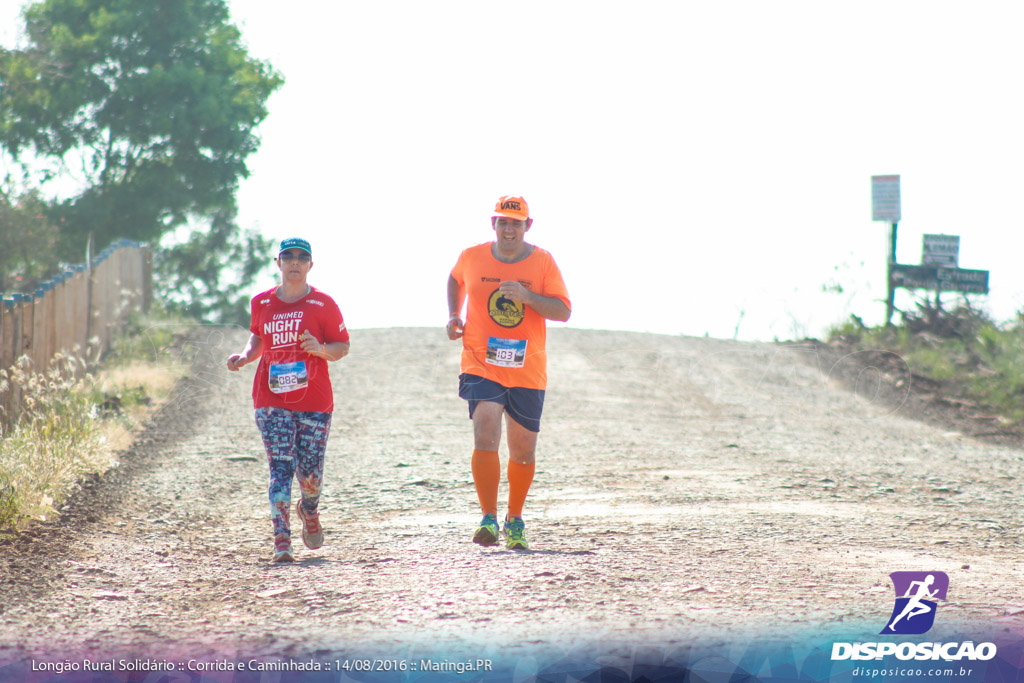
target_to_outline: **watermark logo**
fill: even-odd
[[[934,624],[938,603],[947,599],[949,579],[945,573],[937,571],[917,572],[902,571],[890,573],[896,595],[892,612],[881,635],[917,635],[927,633]],[[832,644],[831,661],[881,661],[893,657],[900,661],[989,661],[997,655],[997,646],[991,642],[956,641],[946,642],[837,642]],[[870,677],[897,675],[885,671],[910,671],[902,668],[890,669],[856,668],[852,674]],[[906,675],[920,678],[924,669]],[[943,676],[952,676],[952,669],[941,669],[951,672]],[[934,674],[938,669],[930,669]]]
[[[895,589],[895,600],[892,613],[880,634],[894,634],[909,635],[925,633],[933,627],[939,600],[946,601],[949,582],[949,577],[942,571],[899,571],[889,574]]]

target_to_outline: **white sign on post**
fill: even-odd
[[[924,234],[923,239],[922,266],[935,266],[951,268],[958,268],[959,235],[951,235]]]
[[[872,189],[872,220],[893,223],[897,223],[901,221],[900,175],[880,175],[871,177]]]

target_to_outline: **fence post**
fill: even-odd
[[[13,363],[11,344],[14,313],[13,304],[8,308],[7,300],[0,296],[0,368],[7,370]]]
[[[63,274],[65,286],[65,306],[63,318],[63,343],[62,352],[66,355],[71,354],[77,338],[76,335],[77,326],[76,321],[77,316],[76,313],[77,295],[73,270],[68,270]]]
[[[22,322],[21,327],[21,341],[19,355],[24,355],[28,357],[30,361],[30,367],[32,372],[37,372],[41,369],[37,361],[34,344],[34,319],[35,305],[33,295],[28,294],[24,294],[20,305]]]
[[[13,306],[9,308],[6,301],[0,296],[0,368],[7,372],[13,364],[10,358],[10,345],[8,340],[12,337],[13,313]],[[13,392],[13,384],[9,377],[6,390],[0,392],[0,426],[5,433],[13,423],[14,416],[13,414],[11,397]]]
[[[21,299],[21,294],[14,294],[3,302],[5,308],[10,314],[8,321],[7,332],[4,336],[5,353],[11,361],[8,367],[17,365],[22,341],[22,324],[20,307]],[[22,390],[20,384],[11,380],[8,404],[8,408],[10,412],[10,425],[14,422],[21,409]]]
[[[92,336],[98,339],[98,350],[100,355],[106,352],[109,345],[110,293],[108,250],[104,249],[97,258],[93,268],[93,319]]]
[[[46,300],[48,292],[43,283],[34,291],[33,308],[32,331],[32,355],[34,367],[40,370],[45,368],[46,360],[44,348],[45,342],[43,331],[42,323],[45,317]]]
[[[52,328],[53,338],[48,360],[53,358],[57,353],[62,351],[65,345],[66,331],[65,323],[67,304],[67,287],[64,275],[65,274],[61,273],[54,277],[55,285],[55,303]]]
[[[91,339],[96,339],[97,354],[102,355],[104,348],[103,343],[103,297],[104,293],[102,267],[103,259],[102,254],[93,259],[90,270],[90,302],[89,306],[90,314],[89,334]]]
[[[142,309],[144,313],[148,313],[152,307],[153,299],[153,270],[154,268],[152,247],[148,244],[141,244],[141,250],[142,270],[141,270],[143,298],[142,305]]]
[[[104,351],[109,351],[113,345],[115,322],[119,314],[119,308],[120,289],[118,259],[116,253],[112,248],[108,248],[105,262],[106,294],[106,305],[107,309],[105,314],[106,322]]]
[[[55,277],[49,281],[51,287],[48,298],[49,300],[45,308],[45,319],[43,323],[44,334],[46,342],[45,347],[46,356],[45,365],[48,366],[50,361],[54,356],[57,350],[57,343],[58,309],[60,301],[60,283]]]
[[[71,268],[74,273],[72,278],[74,334],[73,335],[72,348],[78,347],[77,355],[84,358],[86,347],[86,334],[88,314],[88,308],[84,294],[87,289],[84,273],[84,266],[76,265]]]

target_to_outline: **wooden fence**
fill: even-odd
[[[4,295],[0,309],[0,368],[6,369],[27,358],[31,371],[45,371],[56,353],[80,352],[105,353],[125,324],[131,311],[148,311],[152,301],[152,251],[149,246],[122,239],[107,248],[88,264],[74,266],[38,287],[33,294]],[[18,386],[10,385],[7,391],[0,391],[0,423],[9,425],[22,408]]]

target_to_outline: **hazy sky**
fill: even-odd
[[[991,296],[975,298],[1002,320],[1024,307],[1024,271],[1018,264],[1024,243],[1024,99],[1019,96],[1024,5],[1018,2],[566,2],[359,2],[236,0],[230,5],[253,56],[270,61],[288,81],[270,100],[270,116],[261,128],[263,142],[239,195],[242,223],[277,239],[300,234],[314,244],[313,282],[336,297],[351,327],[444,324],[446,276],[462,247],[491,239],[489,215],[500,194],[525,195],[536,221],[527,239],[554,253],[573,298],[572,326],[733,337],[763,339],[816,335],[853,312],[876,324],[884,315],[887,224],[871,221],[870,176],[901,174],[904,218],[899,227],[899,261],[920,263],[922,233],[960,234],[960,267],[991,270]],[[5,24],[22,2],[0,0]],[[836,281],[846,289],[842,295],[821,290]]]

